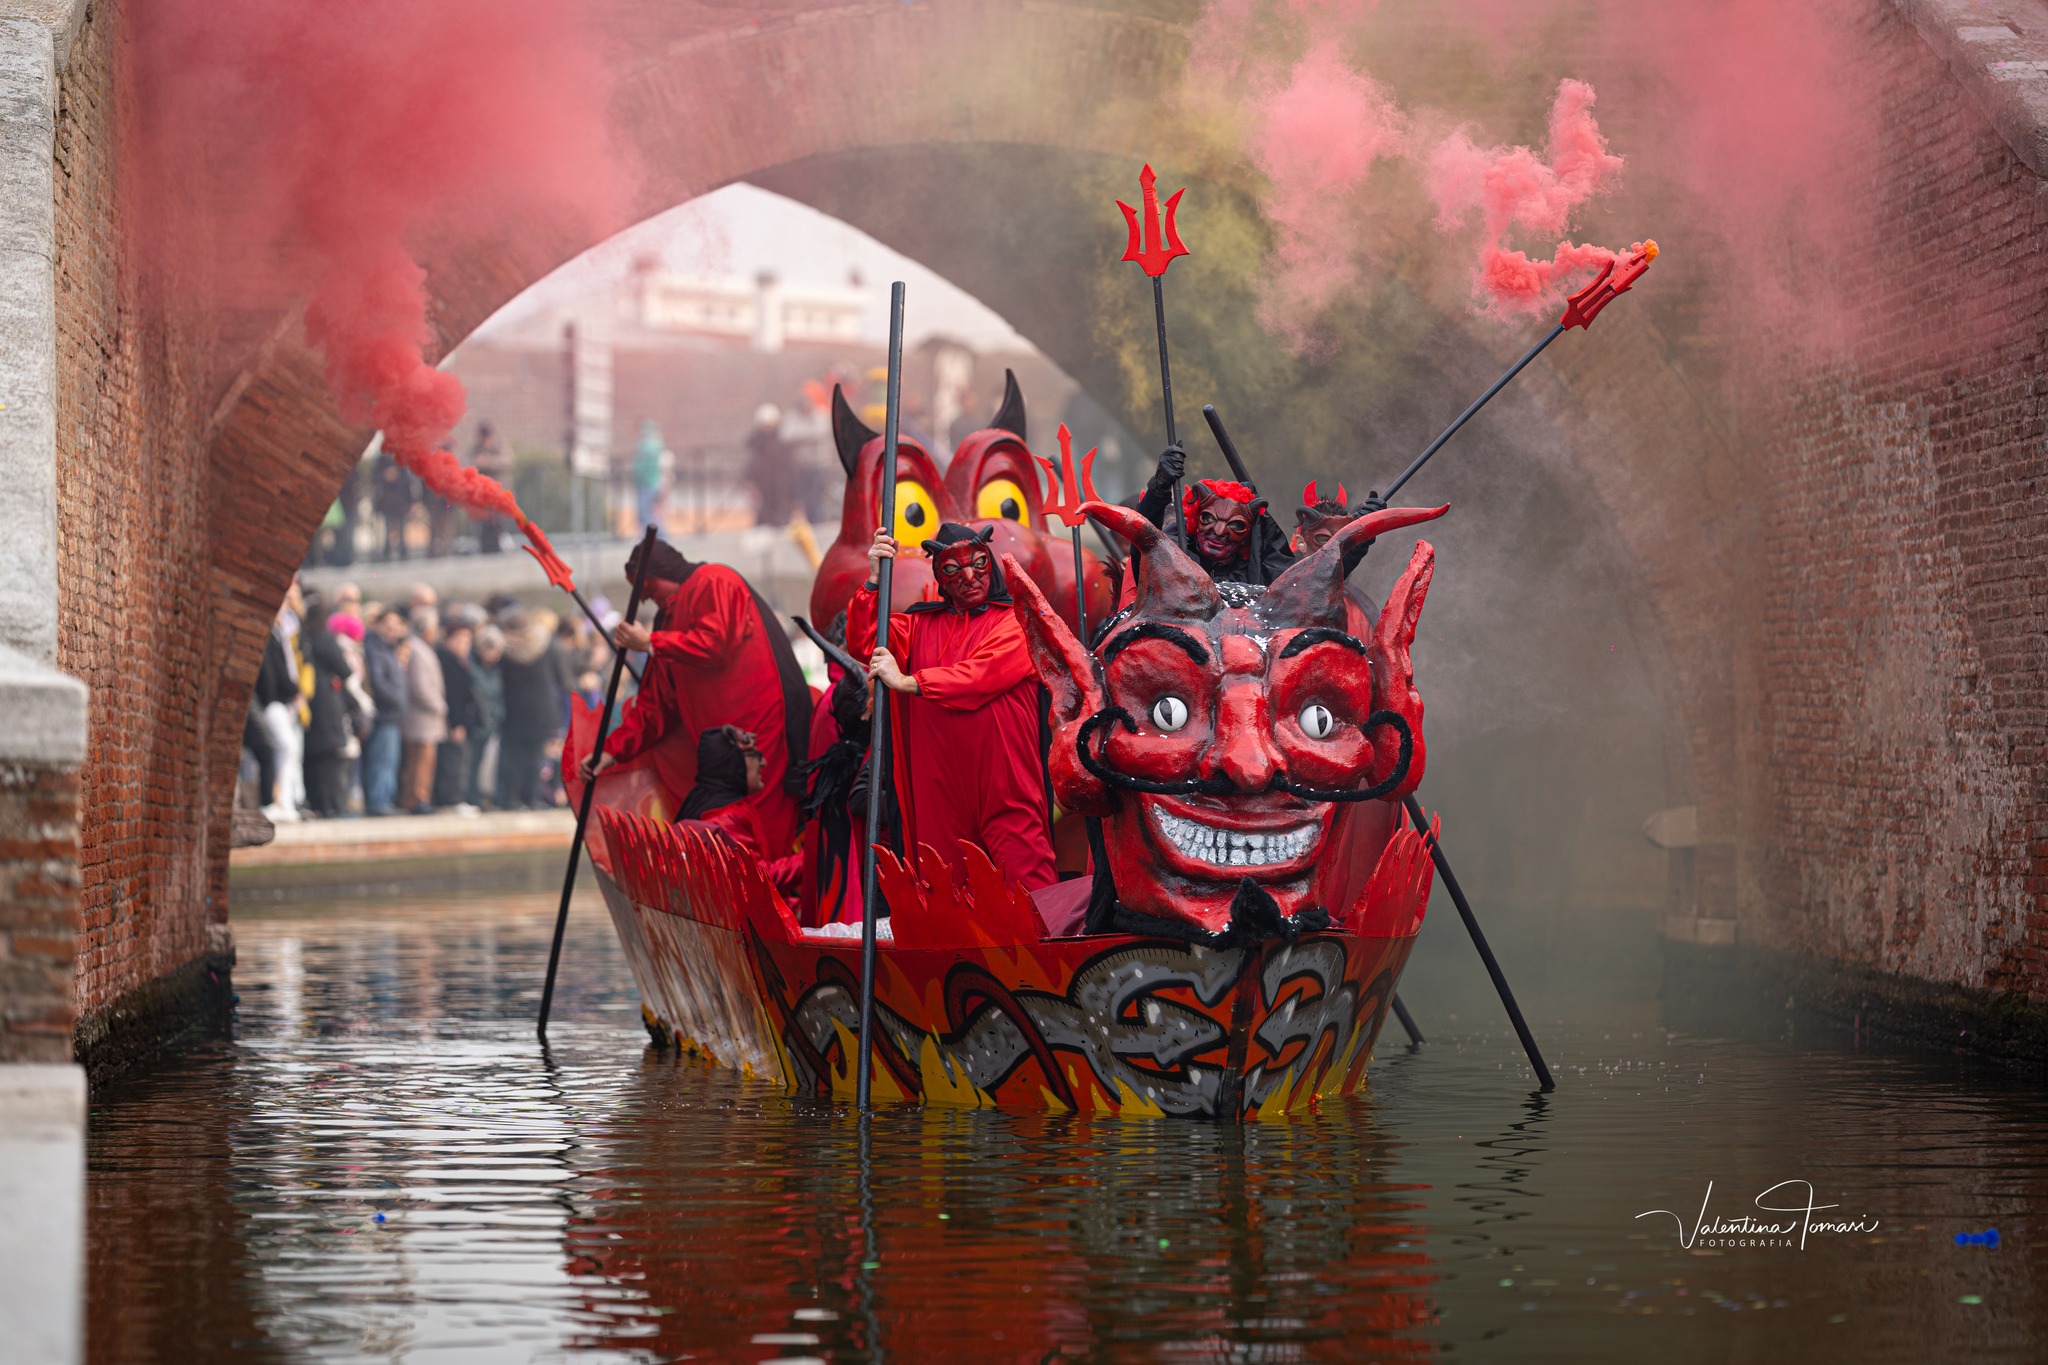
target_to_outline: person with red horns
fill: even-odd
[[[1057,882],[1041,736],[1040,687],[1002,570],[989,546],[990,533],[947,521],[921,546],[931,558],[934,582],[923,600],[891,616],[888,645],[877,647],[876,636],[878,564],[899,549],[884,527],[869,547],[870,575],[849,604],[845,643],[856,658],[869,656],[873,680],[897,694],[891,726],[895,785],[908,855],[924,844],[957,866],[960,839],[980,845],[1009,883],[1029,892]]]
[[[777,616],[739,573],[724,565],[692,562],[672,546],[657,540],[651,548],[643,589],[660,611],[651,629],[625,620],[612,633],[617,648],[649,655],[639,692],[625,710],[596,764],[584,763],[585,777],[649,756],[662,783],[679,797],[694,789],[699,736],[716,727],[731,726],[752,735],[761,759],[763,788],[744,797],[758,821],[764,862],[789,854],[800,828],[813,699]],[[625,566],[629,579],[638,575],[641,550],[637,546]]]
[[[1269,513],[1267,501],[1246,485],[1228,480],[1204,479],[1187,484],[1181,501],[1189,552],[1214,581],[1262,584],[1273,582],[1295,558],[1285,536]],[[1186,451],[1174,444],[1162,452],[1156,470],[1134,508],[1155,526],[1165,526],[1173,488],[1186,474]]]

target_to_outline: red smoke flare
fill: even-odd
[[[1461,128],[1437,146],[1428,158],[1427,179],[1440,225],[1450,229],[1465,224],[1476,210],[1482,214],[1484,233],[1477,280],[1494,312],[1539,311],[1554,300],[1568,278],[1611,262],[1617,254],[1605,248],[1560,242],[1550,260],[1536,259],[1505,244],[1516,227],[1547,235],[1565,232],[1575,210],[1608,187],[1621,170],[1624,159],[1609,152],[1592,114],[1595,92],[1587,83],[1566,78],[1560,85],[1550,118],[1547,161],[1526,146],[1478,148]]]
[[[382,428],[385,447],[437,494],[474,511],[526,521],[509,492],[441,448],[466,407],[461,383],[426,359],[440,339],[428,321],[426,278],[410,247],[421,236],[456,242],[500,233],[513,218],[605,222],[618,200],[603,117],[608,84],[567,0],[154,0],[133,10],[141,155],[133,162],[151,229],[146,241],[174,303],[257,313],[282,311],[304,294],[306,338],[323,354],[326,381],[344,418]]]

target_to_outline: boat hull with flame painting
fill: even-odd
[[[1006,884],[980,850],[964,847],[965,881],[927,849],[923,879],[884,851],[878,876],[892,910],[877,951],[874,1099],[971,1107],[1227,1118],[1285,1114],[1358,1089],[1422,917],[1432,877],[1427,850],[1411,829],[1388,838],[1355,915],[1323,932],[1224,948],[1137,934],[1050,935],[1032,897]],[[861,943],[852,926],[805,930],[750,856],[707,829],[602,809],[597,875],[656,1040],[802,1095],[850,1099],[855,1091]]]

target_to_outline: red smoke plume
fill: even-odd
[[[1562,81],[1550,117],[1547,162],[1525,147],[1479,149],[1461,127],[1438,145],[1427,159],[1427,181],[1442,227],[1461,227],[1477,209],[1485,225],[1477,284],[1495,312],[1541,311],[1556,298],[1566,280],[1614,260],[1614,251],[1559,241],[1550,260],[1535,259],[1506,245],[1511,230],[1518,227],[1549,236],[1566,232],[1574,210],[1606,188],[1622,169],[1623,159],[1610,153],[1591,112],[1596,92],[1581,80]]]
[[[1191,105],[1235,131],[1243,154],[1268,180],[1261,202],[1276,229],[1261,321],[1300,342],[1311,334],[1316,312],[1378,267],[1377,248],[1412,240],[1400,175],[1381,179],[1376,168],[1416,169],[1442,221],[1477,230],[1475,273],[1484,312],[1503,314],[1550,303],[1613,253],[1559,240],[1594,197],[1614,187],[1618,166],[1591,117],[1593,84],[1609,91],[1608,117],[1637,164],[1628,198],[1630,236],[1649,230],[1694,261],[1720,249],[1746,324],[1768,317],[1781,332],[1826,346],[1840,317],[1822,263],[1852,257],[1871,240],[1871,220],[1841,169],[1861,163],[1881,122],[1873,116],[1872,17],[1861,0],[1699,0],[1663,5],[1605,0],[1208,0],[1195,30],[1184,93]],[[1545,62],[1562,85],[1545,150],[1481,148],[1459,127],[1472,113],[1457,106],[1458,91],[1510,88]],[[1465,82],[1389,93],[1431,65]],[[1343,153],[1346,146],[1371,146],[1375,160]]]
[[[618,199],[603,117],[607,85],[566,0],[153,0],[132,10],[140,183],[150,238],[171,297],[233,310],[278,311],[304,298],[306,336],[324,357],[326,379],[345,418],[382,428],[387,448],[439,495],[479,511],[518,517],[512,494],[439,449],[466,406],[461,383],[426,360],[437,339],[427,317],[425,277],[411,250],[427,234],[445,242],[493,233],[514,216],[578,214],[595,226],[608,223]]]

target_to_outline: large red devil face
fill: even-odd
[[[846,606],[869,570],[865,555],[877,528],[886,524],[903,550],[893,574],[892,604],[899,609],[918,601],[932,580],[926,561],[914,549],[945,521],[962,521],[929,454],[913,440],[899,440],[895,507],[886,518],[881,507],[883,438],[860,422],[836,387],[831,401],[835,444],[847,477],[839,537],[825,552],[811,592],[811,612],[818,625],[826,629]]]
[[[1341,551],[1348,540],[1439,517],[1446,509],[1392,509],[1362,520],[1328,547],[1298,562],[1267,589],[1218,583],[1143,518],[1124,508],[1089,503],[1088,514],[1142,550],[1144,570],[1136,601],[1092,655],[1081,648],[1030,584],[1018,584],[1028,642],[1041,679],[1052,693],[1057,732],[1050,755],[1055,796],[1066,809],[1099,815],[1118,899],[1129,909],[1217,934],[1227,929],[1247,882],[1271,898],[1286,920],[1320,904],[1320,861],[1336,804],[1359,799],[1393,799],[1413,788],[1422,776],[1421,706],[1407,655],[1432,570],[1433,550],[1420,543],[1370,641],[1348,633]]]

